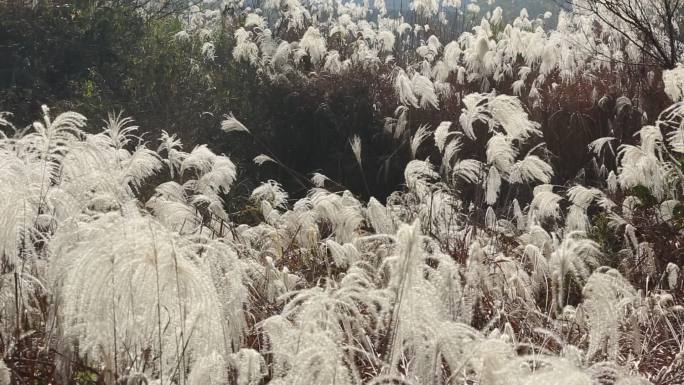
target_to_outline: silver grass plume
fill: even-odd
[[[89,223],[65,226],[55,236],[51,246],[51,286],[61,299],[64,336],[67,340],[78,339],[82,353],[91,353],[91,357],[98,357],[113,371],[115,361],[122,362],[126,357],[114,348],[126,346],[153,349],[161,358],[157,363],[160,375],[167,376],[173,372],[178,360],[171,352],[187,351],[202,356],[214,352],[223,355],[229,351],[235,337],[216,310],[225,306],[219,299],[240,303],[239,293],[232,293],[232,298],[220,297],[206,271],[208,262],[195,258],[197,247],[194,242],[169,231],[149,217],[144,217],[133,209],[125,215],[113,212]],[[239,320],[241,307],[227,319]],[[166,326],[161,328],[162,315]],[[143,354],[142,350],[128,354]]]

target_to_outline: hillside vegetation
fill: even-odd
[[[0,3],[0,112],[0,159],[0,385],[13,384],[447,385],[676,385],[684,379],[684,200],[684,38],[684,2],[677,0],[578,1],[537,15],[488,2],[411,0],[400,15],[381,1],[285,0],[201,2],[85,1],[70,2]]]

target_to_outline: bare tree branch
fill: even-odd
[[[599,21],[635,46],[657,64],[666,69],[674,68],[681,58],[684,50],[684,42],[682,38],[684,34],[684,0],[587,0],[583,1],[563,0],[575,10],[595,16]]]

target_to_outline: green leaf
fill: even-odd
[[[656,198],[653,196],[648,188],[642,185],[638,185],[631,189],[631,195],[636,196],[642,203],[643,207],[651,207],[658,203]]]

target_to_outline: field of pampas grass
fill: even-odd
[[[566,8],[533,16],[524,8],[510,21],[495,3],[410,0],[403,14],[387,9],[384,2],[285,0],[254,3],[208,1],[175,8],[176,2],[93,3],[92,7],[134,7],[141,17],[170,18],[183,28],[168,37],[170,43],[198,47],[190,72],[203,74],[210,90],[217,78],[198,63],[215,63],[222,70],[255,75],[251,87],[261,90],[289,89],[295,96],[325,94],[315,113],[334,115],[339,105],[367,102],[370,115],[343,114],[333,132],[344,139],[324,142],[334,150],[339,173],[327,175],[320,166],[331,159],[310,160],[308,171],[287,162],[295,147],[285,153],[226,103],[208,142],[186,144],[187,133],[141,126],[124,112],[113,112],[101,123],[78,112],[43,105],[33,124],[22,127],[8,110],[0,118],[0,384],[310,385],[379,384],[449,385],[677,385],[684,379],[684,66],[668,60],[684,51],[680,28],[684,28],[684,4],[677,0],[624,1],[642,13],[615,14],[611,1],[573,1]],[[246,193],[243,170],[276,169],[288,183],[266,178]],[[355,84],[363,76],[368,98],[335,100],[335,85]],[[217,142],[250,143],[254,165],[244,162],[238,145],[225,153]],[[386,195],[388,175],[397,169],[402,182]],[[300,135],[295,131],[276,134],[281,137]]]

